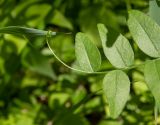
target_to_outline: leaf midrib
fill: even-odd
[[[147,31],[143,28],[142,24],[137,20],[133,14],[132,13],[132,17],[135,19],[136,23],[137,21],[143,31],[147,34],[148,38],[151,42],[156,51],[157,51],[158,55],[160,55],[160,51],[159,53],[157,46],[156,48],[156,44],[155,46],[153,40],[150,40],[152,39],[148,36],[150,36]]]
[[[158,75],[158,81],[160,81],[160,73],[158,72],[158,68],[156,62],[154,60],[154,66]],[[160,101],[157,102],[160,104]]]
[[[112,106],[114,107],[113,112],[112,111],[114,118],[116,114],[115,115],[116,110],[116,106],[115,105],[117,101],[116,102],[117,98],[117,80],[118,82],[117,78],[118,80],[117,76],[118,78],[117,72],[119,71],[115,71],[115,84],[114,82],[115,86],[115,90],[113,99],[113,103]]]
[[[115,47],[119,55],[120,56],[124,66],[127,67],[127,65],[123,58],[123,57],[120,52],[116,44],[115,43]]]
[[[116,83],[115,90],[116,90],[115,93],[115,105],[117,101],[116,102],[117,98],[117,94],[118,86],[118,73],[117,75],[118,71],[116,71],[116,73],[115,80],[117,84]],[[115,109],[113,110],[115,110],[117,106],[115,106]]]
[[[90,59],[86,50],[87,50],[84,44],[84,42],[82,42],[83,44],[83,46],[85,50],[85,54],[87,58],[87,61],[91,69],[91,71],[94,71],[90,62]]]
[[[116,41],[113,45],[114,48],[114,45],[116,50],[117,50],[119,56],[120,56],[124,66],[127,67],[127,65],[122,56],[120,53],[120,51],[119,51],[117,46],[116,45]],[[105,37],[106,40],[101,42],[104,42],[102,43],[103,47],[103,50],[108,49],[109,49],[106,45],[107,40],[108,41],[107,37]],[[107,36],[107,31],[106,34]],[[117,39],[118,39],[118,38],[117,37]],[[107,54],[106,55],[107,57]]]

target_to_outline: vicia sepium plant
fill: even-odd
[[[53,50],[50,45],[50,39],[54,36],[58,34],[58,33],[50,31],[46,31],[16,26],[5,27],[0,29],[0,33],[24,35],[23,36],[27,38],[30,37],[42,36],[46,37],[46,41],[50,49],[55,57],[64,65],[69,68],[78,72],[94,74],[106,74],[104,78],[102,87],[105,95],[107,99],[107,102],[109,105],[110,116],[113,118],[117,118],[120,114],[125,106],[129,96],[130,90],[130,84],[131,84],[126,72],[131,69],[141,67],[143,68],[145,80],[148,87],[155,99],[156,105],[159,110],[160,106],[160,58],[159,60],[160,54],[160,26],[148,16],[136,10],[131,10],[129,13],[129,18],[127,23],[131,34],[138,47],[142,51],[147,55],[153,58],[153,60],[149,60],[139,65],[134,64],[134,52],[127,38],[120,33],[117,39],[111,44],[110,44],[107,37],[108,31],[104,24],[99,24],[97,25],[102,45],[103,50],[106,57],[109,61],[116,69],[112,71],[99,71],[101,64],[101,56],[99,51],[95,44],[83,33],[77,33],[75,39],[75,53],[79,68],[74,68],[70,66],[65,63],[57,56]]]

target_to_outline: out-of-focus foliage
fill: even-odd
[[[114,120],[109,117],[107,101],[101,91],[103,75],[86,75],[73,72],[59,63],[52,55],[46,44],[45,37],[32,37],[27,40],[18,35],[0,35],[0,125],[154,125],[154,119],[153,110],[154,104],[154,100],[145,83],[143,78],[142,69],[136,69],[131,72],[128,72],[131,82],[131,94],[128,102],[121,116],[115,120]],[[136,53],[135,57],[136,57],[135,63],[138,64],[149,58],[137,48],[133,41],[126,25],[127,10],[133,9],[137,9],[150,14],[157,22],[158,13],[157,11],[157,16],[153,16],[154,12],[153,6],[149,9],[149,0],[25,0],[0,0],[0,27],[3,27],[16,25],[46,30],[50,29],[51,30],[61,32],[72,32],[72,35],[57,35],[52,40],[52,46],[61,59],[65,61],[68,64],[76,66],[74,50],[74,34],[80,31],[86,33],[88,37],[98,45],[102,52],[102,48],[100,38],[98,35],[97,24],[102,23],[106,25],[109,31],[108,36],[111,41],[115,41],[117,37],[117,32],[121,33],[129,39]],[[104,54],[102,57],[102,65],[101,70],[114,68],[106,60]]]

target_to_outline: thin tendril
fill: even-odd
[[[108,73],[108,71],[102,72],[89,72],[82,70],[74,68],[70,66],[65,63],[56,55],[54,51],[51,47],[49,43],[49,41],[51,37],[50,33],[52,32],[50,31],[48,31],[48,33],[46,37],[46,41],[48,46],[50,50],[57,60],[63,64],[63,65],[72,70],[83,73],[92,74],[101,74]]]
[[[60,62],[66,67],[72,70],[83,73],[92,74],[105,74],[109,72],[110,71],[96,72],[88,72],[80,69],[74,68],[68,65],[64,62],[56,55],[54,51],[51,47],[49,43],[50,38],[53,36],[51,35],[52,31],[48,31],[47,35],[46,36],[46,42],[50,50],[56,59]],[[130,66],[132,67],[122,68],[118,70],[121,70],[126,71],[127,70],[134,69],[141,66],[145,65],[145,63],[141,63],[141,64]],[[159,60],[160,58],[156,58],[158,59],[153,59],[155,60]]]

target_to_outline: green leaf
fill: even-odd
[[[0,33],[1,33],[5,34],[3,33],[9,34],[24,35],[28,37],[39,36],[46,36],[48,33],[48,31],[45,31],[37,29],[23,27],[17,26],[10,26],[8,27],[0,28]],[[54,35],[52,36],[56,35],[56,32],[50,32],[50,35]]]
[[[37,4],[31,3],[33,4],[29,4],[27,8],[27,5],[25,10],[21,10],[21,11],[25,11],[18,14],[20,15],[24,14],[25,16],[26,25],[30,26],[31,27],[45,27],[45,24],[49,22],[46,22],[46,18],[49,12],[50,14],[50,11],[53,11],[51,6],[48,4]],[[23,22],[22,24],[24,24]]]
[[[109,108],[111,117],[113,118],[117,118],[119,116],[123,109],[126,103],[129,96],[130,86],[130,82],[128,77],[123,71],[119,70],[115,70],[110,72],[104,77],[103,84],[103,89],[105,94],[107,98],[107,102],[109,103]]]
[[[101,120],[99,124],[97,125],[122,125],[122,121],[118,121],[108,120]]]
[[[6,41],[10,41],[12,43],[16,46],[16,49],[15,49],[18,55],[19,54],[20,54],[26,46],[27,42],[23,37],[19,37],[14,35],[6,34],[5,33],[4,38]]]
[[[106,27],[105,28],[104,24],[98,24],[98,28],[100,36],[102,43],[102,45],[105,55],[111,63],[114,66],[118,68],[126,68],[132,65],[133,65],[134,61],[134,54],[130,44],[129,43],[129,42],[125,37],[120,34],[116,40],[115,43],[109,43],[109,41],[107,39],[107,35],[108,31]],[[112,46],[110,46],[108,45],[112,44]]]
[[[75,51],[78,63],[79,63],[81,69],[88,72],[92,72],[96,71],[100,68],[101,64],[101,56],[98,49],[87,36],[83,33],[77,33],[75,41],[76,41],[75,46]]]
[[[160,34],[160,28],[158,24],[152,20],[152,19],[141,12],[139,11],[133,10],[129,12],[129,16],[128,25],[131,33],[133,37],[133,38],[141,50],[146,54],[152,57],[160,57],[160,35],[156,35],[159,34]]]
[[[52,18],[49,22],[61,27],[68,28],[69,30],[73,30],[73,27],[71,23],[60,11],[57,10],[53,11],[53,12],[51,16]]]
[[[149,16],[153,19],[160,25],[160,18],[159,14],[160,12],[160,8],[156,2],[156,0],[150,0],[149,3]],[[160,1],[159,2],[160,4]],[[158,15],[158,16],[157,17],[157,15]]]
[[[159,108],[160,108],[160,61],[159,59],[157,60],[147,61],[145,65],[144,72],[145,80],[147,85],[154,97],[156,101]]]
[[[69,97],[69,95],[65,93],[55,93],[51,94],[51,96],[49,98],[49,105],[51,109],[55,109],[55,110],[59,108],[60,106],[64,105],[64,104],[67,100]]]

